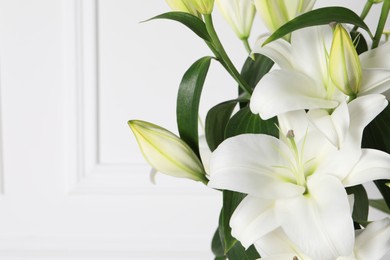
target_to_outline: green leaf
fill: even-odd
[[[374,208],[379,210],[385,213],[390,214],[390,209],[387,205],[385,201],[382,199],[371,199],[373,200],[369,200],[369,205]]]
[[[243,200],[246,195],[241,193],[230,191],[223,191],[223,205],[220,216],[219,221],[219,234],[222,241],[225,254],[237,243],[236,239],[232,237],[230,225],[229,226],[230,219],[234,211],[242,200]]]
[[[273,67],[274,63],[272,60],[265,56],[260,54],[255,54],[254,56],[254,60],[250,57],[247,58],[245,62],[241,71],[241,74],[244,80],[254,89],[263,76],[269,72],[272,67]]]
[[[260,54],[254,54],[254,60],[250,57],[247,58],[242,68],[241,73],[242,78],[246,81],[251,88],[254,89],[263,76],[269,72],[272,67],[273,67],[274,63],[272,60],[265,56]],[[242,108],[246,106],[248,102],[240,102],[240,108]],[[241,88],[237,88],[239,89],[239,94],[240,96],[243,92]]]
[[[226,127],[225,137],[227,138],[241,134],[248,133],[260,133],[274,136],[278,138],[279,132],[276,126],[277,122],[277,118],[276,117],[266,120],[262,120],[257,114],[253,114],[250,110],[248,106],[239,111],[231,118]]]
[[[234,108],[239,100],[230,100],[219,104],[210,109],[207,114],[206,119],[205,125],[206,139],[209,147],[213,152],[217,148],[220,143],[224,140],[224,135],[226,126],[233,112]]]
[[[362,147],[367,148],[378,149],[385,152],[390,153],[390,123],[389,125],[390,119],[390,106],[387,106],[364,130],[363,134]]]
[[[359,223],[362,222],[366,222],[368,218],[369,205],[367,192],[363,186],[364,185],[357,185],[355,186],[346,188],[348,194],[353,194],[354,196],[354,201],[353,212],[352,216],[354,221]]]
[[[390,106],[387,106],[365,129],[363,133],[362,148],[368,148],[377,149],[385,152],[390,153],[390,123],[389,125],[390,119]],[[390,180],[378,180],[374,182],[381,193],[388,207],[390,208],[390,188],[386,185]]]
[[[299,16],[293,19],[282,26],[271,35],[263,44],[264,45],[282,37],[296,30],[311,26],[328,24],[333,22],[340,23],[345,23],[354,25],[364,29],[369,33],[370,37],[372,37],[372,34],[369,28],[359,16],[355,13],[349,9],[342,7],[325,7],[310,11]]]
[[[218,227],[216,231],[214,234],[212,241],[211,247],[212,251],[217,258],[220,257],[225,257],[220,259],[225,259],[226,257],[225,256],[223,247],[219,232],[219,228]]]
[[[245,250],[245,249],[238,240],[237,242],[231,250],[227,253],[229,260],[255,260],[260,258],[260,256],[259,254],[253,245],[248,248],[248,250]]]
[[[203,57],[194,63],[185,73],[181,81],[177,97],[176,116],[177,114],[177,123],[180,136],[192,149],[199,156],[198,128],[199,106],[201,94],[210,64],[212,57]]]
[[[177,21],[181,23],[190,29],[196,34],[204,40],[208,42],[212,41],[208,33],[204,22],[199,18],[191,14],[183,12],[170,12],[159,15],[158,15],[145,21],[143,22],[145,22],[157,19],[165,19]]]

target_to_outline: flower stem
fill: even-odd
[[[248,53],[249,54],[251,54],[252,50],[248,41],[248,38],[246,38],[242,39],[242,40],[246,50]]]
[[[366,3],[360,16],[361,19],[364,20],[368,14],[371,9],[371,8],[373,4],[372,0],[368,0]],[[354,26],[352,30],[352,31],[356,31],[358,28],[358,26]]]
[[[255,60],[255,57],[253,53],[252,55],[252,50],[250,45],[248,41],[248,38],[244,38],[243,40],[242,38],[243,45],[244,43],[245,48],[248,53],[248,55],[253,59],[251,60]]]
[[[373,41],[372,46],[371,48],[373,49],[379,46],[379,44],[382,34],[384,30],[385,24],[389,13],[390,7],[390,0],[384,0],[377,28]]]
[[[224,49],[222,43],[221,43],[217,34],[214,27],[211,14],[205,14],[204,17],[207,30],[211,38],[214,47],[215,47],[216,51],[217,52],[213,51],[216,55],[218,59],[231,75],[237,82],[242,90],[250,95],[251,95],[253,91],[246,81],[245,81],[237,70]]]

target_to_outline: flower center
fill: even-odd
[[[291,150],[293,157],[293,158],[290,162],[290,169],[294,176],[296,180],[298,185],[305,187],[306,187],[305,165],[306,164],[302,161],[303,155],[303,150],[304,144],[303,144],[301,149],[298,149],[297,145],[295,141],[295,136],[293,130],[289,130],[286,136],[287,140],[287,144],[288,144]]]

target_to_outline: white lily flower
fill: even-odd
[[[169,5],[171,9],[175,11],[179,11],[189,13],[195,16],[201,17],[199,16],[201,16],[199,12],[193,7],[189,1],[190,0],[166,0],[167,4]]]
[[[348,256],[340,256],[330,259],[341,260],[380,260],[390,249],[390,218],[386,218],[381,220],[370,223],[363,231],[357,231],[353,252]],[[280,228],[259,239],[255,244],[256,248],[264,260],[269,260],[292,259],[296,257],[300,260],[314,260],[318,258],[311,258],[299,251],[299,249],[286,235]]]
[[[262,54],[274,60],[280,68],[265,75],[255,88],[250,104],[252,112],[258,114],[265,119],[291,111],[303,109],[320,109],[322,114],[316,111],[313,122],[316,126],[319,121],[329,120],[322,117],[331,117],[338,107],[351,100],[349,96],[340,91],[331,79],[329,56],[333,38],[332,27],[327,26],[310,27],[292,33],[291,44],[282,39],[277,40],[263,47],[261,41],[255,45],[254,52]],[[386,44],[376,49],[367,52],[359,56],[362,72],[357,99],[366,95],[382,93],[390,88],[390,59],[379,58],[389,56],[390,44]],[[337,147],[341,147],[344,136],[336,128],[329,132],[336,132],[337,136],[326,135],[328,139]],[[348,122],[348,112],[345,110],[335,117],[344,119],[338,121]],[[388,103],[384,100],[378,106],[384,108]],[[355,73],[353,69],[348,69],[343,72]],[[336,126],[328,125],[325,129],[333,128]]]
[[[352,253],[354,241],[353,223],[350,212],[349,200],[344,188],[376,179],[390,179],[390,155],[377,150],[363,149],[355,145],[356,138],[360,138],[368,119],[360,120],[351,116],[351,123],[355,127],[348,129],[344,147],[338,150],[315,128],[310,128],[305,111],[297,111],[279,117],[281,133],[288,134],[280,139],[266,135],[258,134],[244,134],[227,139],[213,152],[210,163],[210,181],[208,185],[214,188],[230,190],[247,194],[232,216],[230,223],[232,233],[244,246],[248,247],[267,234],[280,227],[301,251],[314,259],[334,259],[339,256],[348,256]],[[354,113],[360,111],[362,103],[354,101],[349,112]],[[295,133],[287,131],[291,126]]]
[[[236,34],[238,38],[243,39],[247,39],[250,35],[251,30],[256,10],[251,0],[216,0],[217,7],[231,27]]]
[[[204,169],[201,162],[189,146],[177,136],[169,131],[159,126],[146,122],[137,120],[129,121],[129,125],[137,140],[139,146],[146,160],[153,168],[162,173],[175,177],[192,179],[196,181],[207,182]]]
[[[316,0],[253,0],[260,17],[271,33],[275,31],[284,24],[299,15],[303,13],[307,12],[311,10]]]

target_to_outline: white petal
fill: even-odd
[[[239,205],[233,214],[230,221],[230,225],[232,229],[232,236],[239,240],[246,249],[253,244],[257,240],[266,234],[270,232],[279,226],[274,211],[274,201],[256,198],[248,195]]]
[[[377,68],[390,69],[390,42],[388,42],[382,45],[381,45],[377,48],[363,53],[359,56],[361,61],[362,67],[365,68]]]
[[[361,90],[360,95],[364,95],[376,93],[382,93],[390,89],[390,69],[365,69],[362,71],[363,75],[362,74]]]
[[[278,115],[278,124],[282,134],[285,136],[289,130],[293,130],[294,132],[295,140],[299,141],[299,140],[303,139],[306,134],[309,127],[309,122],[305,111],[303,110],[298,110],[296,111],[289,112],[282,114]]]
[[[332,40],[333,34],[331,27],[327,25],[323,26],[314,26],[295,31],[292,34],[291,42],[294,59],[294,67],[298,70],[315,79],[322,83],[326,79],[328,78],[328,63],[327,61]]]
[[[326,100],[326,93],[323,87],[304,74],[297,71],[281,70],[275,70],[263,77],[256,87],[252,96],[250,104],[251,111],[256,114],[260,114],[261,118],[268,119],[272,117],[286,112],[303,109],[324,108],[333,108],[338,105],[338,102],[330,100]]]
[[[352,147],[346,144],[342,149],[338,150],[333,150],[329,148],[323,151],[318,160],[320,162],[316,170],[316,174],[320,174],[331,175],[335,177],[341,181],[345,179],[345,178],[351,171],[359,159],[361,155],[361,151],[360,147]]]
[[[354,233],[353,222],[350,213],[350,209],[347,195],[344,188],[339,180],[331,176],[315,174],[308,178],[308,194],[298,198],[288,199],[281,201],[276,204],[276,213],[286,234],[301,250],[304,253],[316,260],[329,259],[334,259],[339,256],[349,256],[352,252],[354,241]]]
[[[281,228],[278,228],[259,239],[255,242],[255,246],[257,250],[262,257],[262,260],[265,256],[265,259],[273,259],[273,257],[279,256],[278,260],[279,259],[293,259],[294,255],[302,259],[309,260],[309,258],[301,253],[295,244],[289,239]],[[289,258],[281,258],[283,257],[290,256]]]
[[[355,253],[356,257],[360,260],[370,259],[371,260],[379,260],[389,251],[390,247],[390,218],[386,218],[379,221],[376,221],[369,224],[364,231],[357,236],[355,244]]]
[[[349,130],[350,138],[349,142],[354,142],[356,146],[361,146],[361,140],[364,128],[387,106],[388,102],[383,95],[377,94],[370,95],[359,97],[348,104],[348,107],[350,115],[350,125]]]
[[[293,183],[293,178],[292,174],[283,168],[287,163],[281,154],[289,154],[289,149],[284,143],[273,137],[267,135],[255,134],[246,134],[233,137],[226,140],[213,152],[210,162],[210,180],[208,185],[214,188],[231,190],[248,194],[259,197],[268,198],[290,197],[298,194],[302,194],[304,188]]]
[[[266,56],[275,62],[280,68],[287,69],[292,69],[293,67],[293,58],[291,50],[291,47],[289,43],[283,39],[280,39],[275,41],[268,44],[263,47],[262,46],[265,40],[265,38],[260,38],[255,44],[253,48],[253,53],[257,53]]]
[[[344,178],[343,183],[346,186],[353,186],[358,184],[362,184],[369,181],[373,180],[384,179],[390,179],[390,154],[378,150],[370,149],[362,149],[362,154],[360,159],[350,173]]]
[[[312,110],[309,111],[308,115],[312,123],[316,126],[318,130],[322,132],[324,135],[335,147],[340,148],[342,145],[349,128],[350,119],[348,109],[346,102],[342,102],[333,112],[330,116],[327,111],[322,109]]]

